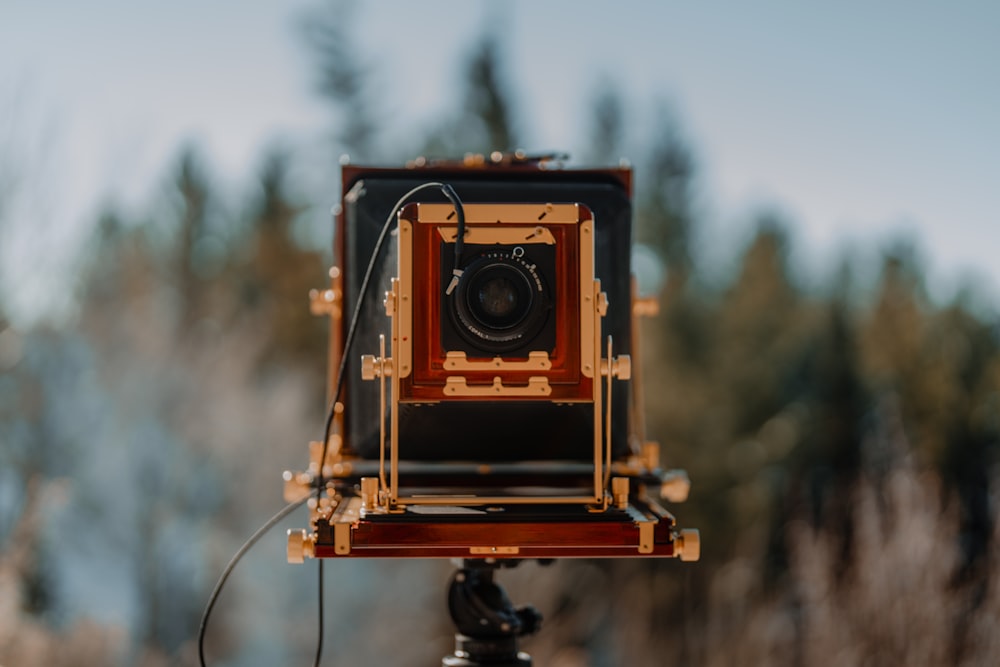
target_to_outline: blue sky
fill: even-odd
[[[785,1],[750,3],[467,2],[382,0],[360,4],[354,17],[359,54],[372,66],[388,130],[384,140],[404,144],[457,101],[462,59],[488,25],[497,30],[508,57],[507,77],[517,92],[526,148],[585,152],[586,105],[601,80],[613,81],[631,104],[627,156],[639,161],[659,103],[671,104],[697,153],[707,225],[702,231],[705,253],[723,265],[749,233],[749,211],[775,205],[791,219],[798,262],[821,278],[845,249],[868,258],[901,234],[917,237],[937,292],[943,297],[968,275],[997,297],[1000,267],[993,258],[1000,243],[1000,3],[853,2],[819,5]],[[20,293],[50,293],[36,267],[57,273],[84,237],[94,210],[110,194],[139,208],[151,198],[182,141],[199,141],[223,183],[238,189],[255,171],[262,149],[280,138],[299,148],[308,163],[329,127],[330,115],[312,91],[311,61],[297,24],[312,1],[135,3],[116,0],[63,2],[7,2],[0,9],[0,162],[17,163],[23,190],[2,238],[0,279]],[[332,173],[319,169],[305,189],[325,206],[336,197]],[[11,256],[33,258],[19,262],[37,270],[16,272]]]

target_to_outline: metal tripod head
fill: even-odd
[[[455,653],[442,659],[442,667],[471,667],[481,665],[496,667],[531,667],[532,663],[530,656],[518,650],[517,637],[538,632],[541,625],[542,615],[531,605],[515,608],[503,589],[493,580],[496,569],[517,565],[517,561],[470,560],[466,559],[451,579],[448,595],[449,612],[457,628]]]

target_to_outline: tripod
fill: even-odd
[[[533,607],[529,605],[515,609],[503,589],[494,582],[494,572],[502,566],[512,567],[518,562],[475,560],[466,559],[452,577],[448,593],[449,612],[457,630],[455,637],[456,646],[454,654],[442,658],[442,667],[532,667],[532,658],[527,654],[518,650],[517,637],[539,631],[542,619],[541,614]]]

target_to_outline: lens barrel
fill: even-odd
[[[490,354],[501,353],[527,345],[545,326],[551,306],[551,301],[546,284],[536,264],[527,257],[523,248],[501,247],[484,252],[467,266],[451,298],[451,306],[456,323],[457,333],[472,346]]]

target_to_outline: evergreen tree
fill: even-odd
[[[743,256],[738,276],[722,302],[717,327],[718,342],[715,361],[717,386],[725,391],[724,409],[729,412],[733,435],[753,433],[801,389],[803,338],[808,335],[809,323],[797,290],[790,278],[787,262],[787,242],[782,222],[775,214],[765,213],[758,220],[758,232]]]
[[[487,35],[480,43],[473,53],[466,70],[467,90],[466,95],[464,124],[482,126],[471,132],[472,136],[481,136],[485,142],[480,144],[483,154],[496,150],[511,151],[516,147],[516,134],[512,117],[511,92],[503,80],[500,47],[495,35]]]
[[[931,394],[915,429],[941,441],[937,462],[946,484],[957,490],[961,506],[959,529],[965,567],[980,566],[990,544],[995,520],[991,506],[991,472],[1000,460],[1000,342],[995,327],[978,321],[959,304],[953,304],[936,315],[930,322],[922,354],[930,381],[926,388]]]
[[[338,116],[335,137],[338,147],[344,150],[356,161],[372,160],[376,153],[376,139],[379,128],[379,107],[371,98],[370,87],[372,68],[360,60],[358,46],[352,38],[355,22],[356,4],[347,0],[330,0],[323,8],[310,11],[303,22],[303,32],[316,60],[318,91],[334,108]]]
[[[625,115],[624,104],[620,94],[613,82],[606,78],[599,82],[590,104],[590,123],[589,142],[584,156],[587,161],[595,165],[615,165],[622,156],[621,152],[623,147],[625,123]]]
[[[305,207],[294,201],[288,191],[289,154],[278,148],[265,156],[258,179],[259,194],[248,216],[247,246],[244,263],[235,268],[239,275],[230,279],[242,285],[241,300],[248,313],[253,314],[262,330],[267,332],[267,343],[263,353],[268,363],[291,363],[302,368],[323,369],[326,352],[324,319],[311,315],[308,302],[309,289],[323,287],[326,283],[321,256],[316,252],[303,249],[294,240],[294,223]]]
[[[648,155],[643,158],[637,213],[637,241],[655,250],[667,268],[669,278],[675,286],[682,286],[693,267],[692,241],[695,224],[695,163],[691,150],[683,139],[673,114],[666,107],[658,111],[656,124]]]
[[[768,548],[767,571],[772,583],[786,573],[789,563],[786,528],[795,518],[808,518],[815,529],[827,529],[834,537],[835,569],[838,577],[855,564],[853,559],[854,529],[854,487],[862,472],[862,444],[868,436],[866,423],[870,402],[859,365],[857,340],[849,307],[841,298],[836,297],[818,306],[821,312],[817,327],[806,342],[805,383],[798,396],[790,396],[791,405],[800,408],[788,411],[783,418],[795,420],[790,424],[798,434],[787,458],[776,466],[781,473],[773,490],[775,501],[769,518],[771,529]]]
[[[494,151],[511,151],[515,149],[519,140],[513,113],[513,93],[503,73],[501,45],[497,37],[487,32],[473,49],[464,71],[464,100],[457,115],[447,117],[430,132],[422,153],[430,156],[452,158],[472,153],[488,155]]]
[[[899,246],[886,254],[873,310],[869,318],[864,334],[863,360],[866,367],[866,373],[879,391],[908,391],[919,363],[919,350],[925,323],[925,299],[920,270],[911,247]]]
[[[211,185],[201,156],[193,145],[188,145],[181,151],[169,189],[167,202],[168,206],[158,217],[166,236],[162,259],[162,279],[175,286],[178,298],[177,309],[177,325],[184,329],[190,328],[199,318],[206,315],[206,280],[217,272],[224,257],[209,250],[215,237],[211,219],[214,204],[211,200]]]

